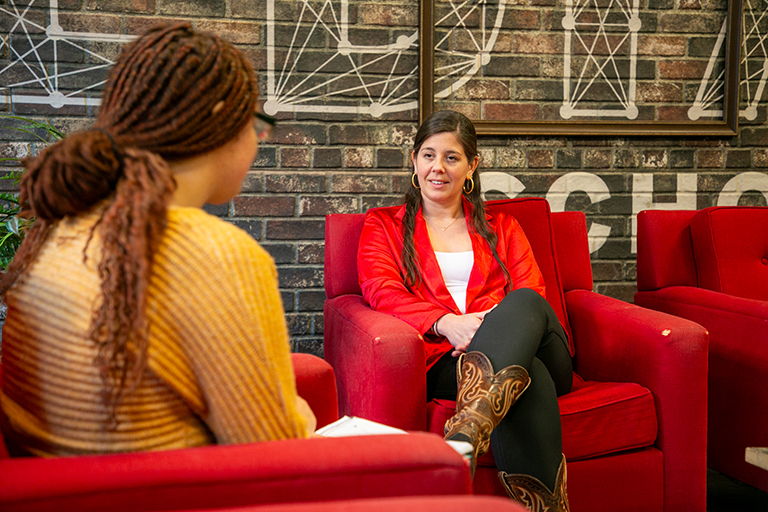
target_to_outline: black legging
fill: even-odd
[[[561,424],[557,397],[571,391],[573,373],[567,338],[555,313],[545,299],[529,288],[511,291],[494,310],[488,313],[469,345],[467,351],[480,351],[490,359],[495,373],[509,365],[520,365],[528,371],[531,381],[528,387],[491,435],[491,445],[498,470],[513,474],[526,474],[536,477],[552,490],[561,460],[562,452]],[[455,399],[457,394],[456,369],[457,359],[447,352],[427,373],[427,389],[429,401],[433,398]]]

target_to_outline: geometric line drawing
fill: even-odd
[[[740,115],[748,120],[754,120],[757,116],[757,107],[762,97],[768,75],[768,52],[766,48],[765,40],[768,35],[768,5],[761,5],[761,0],[746,0],[743,17],[742,55],[740,68],[741,76],[740,89],[742,93],[742,100],[747,102],[747,107],[740,111]]]
[[[481,66],[487,65],[491,59],[491,53],[496,43],[506,8],[506,0],[478,0],[472,1],[468,0],[457,3],[450,0],[448,13],[436,21],[435,26],[441,29],[441,36],[435,43],[434,53],[435,63],[435,99],[444,99],[462,87],[480,70]],[[458,39],[465,41],[464,46],[456,48]],[[472,25],[469,20],[478,20],[476,26]]]
[[[400,35],[393,43],[373,45],[368,41],[353,40],[349,22],[349,0],[299,1],[298,17],[288,30],[275,19],[275,1],[267,0],[267,97],[263,108],[266,113],[273,115],[279,112],[308,112],[365,114],[377,118],[387,113],[418,109],[418,29],[409,35]],[[436,82],[444,84],[435,97],[445,97],[466,83],[490,58],[490,53],[496,41],[504,12],[505,0],[466,0],[460,3],[449,2],[449,12],[438,24],[450,24],[449,34],[435,45],[435,53],[452,58],[451,62],[439,70],[444,75],[435,77]],[[466,51],[449,48],[451,36],[464,37],[472,47]],[[332,48],[319,51],[311,45],[312,38],[327,37]],[[482,20],[475,26],[467,26],[467,18]],[[278,35],[288,37],[279,47],[276,43]],[[279,30],[291,31],[284,34],[278,34]]]
[[[697,120],[701,118],[723,118],[723,111],[721,107],[724,96],[725,78],[725,68],[721,69],[717,77],[713,78],[713,74],[716,63],[720,61],[723,57],[721,52],[727,31],[728,19],[727,16],[723,21],[722,25],[714,46],[705,71],[700,83],[696,98],[693,104],[688,111],[688,117],[692,120]]]
[[[636,104],[636,71],[638,33],[642,25],[639,15],[639,0],[633,0],[631,6],[628,0],[609,0],[601,4],[600,0],[567,0],[565,13],[562,23],[565,32],[563,82],[563,103],[560,109],[562,119],[570,119],[575,116],[586,117],[623,117],[627,119],[635,119],[639,113]],[[586,100],[590,101],[590,108],[579,106]],[[594,107],[595,101],[603,102],[603,106]]]
[[[279,112],[314,112],[367,114],[377,118],[386,113],[415,109],[418,105],[416,79],[418,69],[413,59],[404,58],[409,54],[418,54],[418,30],[409,36],[400,35],[394,43],[382,45],[366,45],[350,40],[348,0],[315,2],[304,0],[300,2],[298,19],[293,28],[288,49],[276,49],[276,26],[274,0],[267,1],[267,98],[263,108],[266,113],[273,115]],[[327,36],[331,42],[332,54],[314,52],[310,44],[312,37]]]
[[[115,63],[88,48],[85,43],[93,41],[125,43],[134,40],[134,36],[98,33],[65,31],[59,22],[58,0],[50,0],[50,24],[45,28],[27,17],[37,0],[10,0],[6,8],[0,7],[0,16],[9,16],[13,22],[6,38],[0,41],[0,50],[7,46],[10,53],[10,63],[0,70],[0,92],[5,94],[7,103],[46,104],[58,109],[66,105],[99,106],[102,99],[93,96],[93,90],[105,84],[104,71]],[[64,52],[82,52],[87,63],[77,66],[68,66],[60,62],[59,56]],[[42,34],[46,36],[36,41]]]
[[[756,119],[758,106],[762,98],[768,76],[768,51],[764,40],[768,37],[768,7],[759,0],[745,0],[741,28],[741,54],[739,70],[740,76],[739,86],[740,101],[745,103],[746,107],[739,110],[740,117],[750,120]],[[726,33],[727,18],[725,19],[709,60],[708,67],[702,80],[694,104],[689,110],[688,117],[693,120],[703,117],[722,118],[722,110],[716,107],[722,102],[725,70],[721,70],[717,77],[712,80],[714,63],[722,58],[721,49]]]

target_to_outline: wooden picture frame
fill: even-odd
[[[544,120],[473,120],[478,135],[529,135],[566,136],[707,136],[728,137],[737,135],[739,111],[738,103],[741,25],[741,0],[726,0],[728,6],[724,28],[725,36],[724,83],[722,97],[722,118],[689,120],[627,120],[570,119]],[[434,111],[435,97],[435,4],[436,0],[422,0],[420,10],[419,118],[421,122]]]

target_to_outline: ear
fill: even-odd
[[[473,175],[479,164],[479,156],[476,155],[470,164],[470,168],[468,173],[466,177],[466,179],[470,179]]]

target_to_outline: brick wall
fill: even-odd
[[[414,89],[414,77],[408,74],[418,63],[415,45],[398,54],[397,69],[374,53],[357,56],[373,80],[369,88],[356,87],[354,74],[345,75],[344,60],[331,58],[337,44],[329,31],[314,33],[304,24],[296,37],[306,38],[303,59],[296,59],[294,72],[286,85],[327,82],[314,93],[325,97],[315,111],[278,111],[279,125],[271,143],[263,145],[239,196],[228,205],[208,207],[209,211],[247,230],[271,253],[275,259],[294,350],[322,354],[323,252],[324,214],[362,212],[372,207],[397,204],[409,183],[408,152],[416,128],[417,110],[410,107],[373,117],[359,109],[371,95],[385,96],[381,83],[395,75],[402,78],[401,90]],[[595,290],[631,302],[635,287],[635,257],[632,237],[634,215],[643,208],[702,208],[722,201],[765,205],[768,192],[768,130],[764,106],[759,105],[757,119],[743,122],[736,138],[665,137],[481,137],[481,165],[490,199],[514,195],[549,197],[554,209],[585,210],[591,232]],[[133,35],[159,20],[188,20],[201,29],[218,32],[245,50],[260,71],[262,91],[269,91],[269,19],[274,20],[275,60],[286,59],[303,2],[275,0],[273,11],[265,0],[59,0],[59,23],[66,32]],[[685,74],[692,66],[701,37],[686,45],[692,19],[716,32],[710,13],[723,7],[698,0],[650,2],[640,4],[645,21],[664,35],[642,38],[643,73]],[[546,34],[561,3],[554,0],[517,0],[515,13],[506,24],[498,44],[516,54],[500,55],[485,71],[494,76],[527,63],[520,60],[520,51],[556,54],[558,34]],[[369,45],[387,45],[413,34],[418,25],[418,1],[348,1],[349,39]],[[0,31],[5,39],[0,54],[0,86],[23,81],[26,71],[18,65],[7,67],[20,55],[45,39],[42,29],[52,20],[48,9],[30,9],[21,25],[9,12],[30,0],[0,0]],[[55,107],[45,103],[10,102],[7,92],[0,113],[46,118],[67,133],[88,125],[97,107],[85,103]],[[97,37],[74,46],[60,44],[56,53],[60,69],[80,70],[116,56],[121,43]],[[477,80],[455,94],[457,108],[476,109],[481,99],[497,101],[510,91],[494,79],[487,83]],[[652,96],[670,112],[679,112],[692,95],[691,88],[650,82],[643,85],[642,94]],[[23,155],[33,149],[34,142],[27,134],[0,130],[0,157]],[[61,77],[65,93],[97,83],[103,68]],[[562,92],[562,79],[555,76],[529,90]],[[38,53],[50,73],[54,73],[52,44],[38,46]],[[338,0],[319,16],[328,23],[342,15]],[[15,88],[16,94],[46,95],[32,83]],[[529,104],[508,115],[532,116]],[[79,95],[98,98],[98,86]],[[352,109],[321,108],[334,102]],[[310,6],[318,12],[324,7],[319,0]],[[25,24],[30,38],[19,29]],[[321,72],[311,73],[326,62]]]

